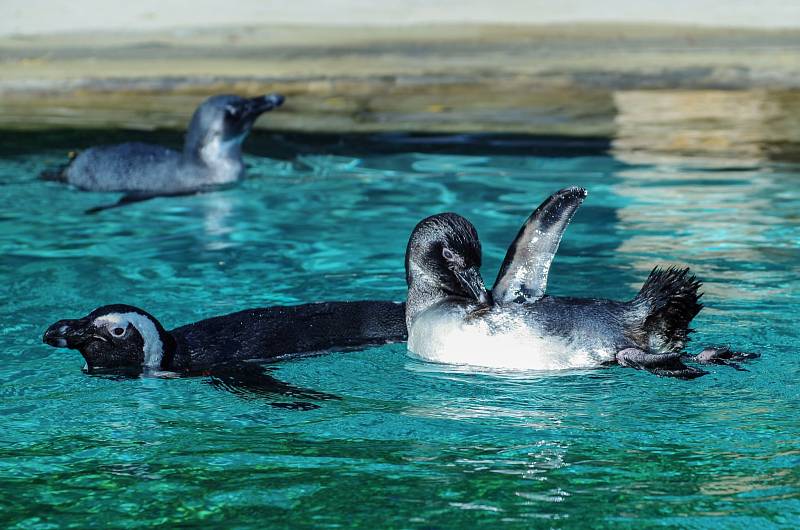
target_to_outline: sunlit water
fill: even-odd
[[[186,198],[159,199],[87,217],[84,209],[115,200],[117,195],[83,193],[34,178],[41,169],[63,158],[63,149],[38,150],[35,142],[0,159],[0,526],[14,528],[175,526],[200,523],[228,527],[330,526],[464,528],[472,526],[639,528],[643,525],[701,528],[798,527],[800,518],[800,354],[797,347],[800,294],[800,171],[797,166],[693,160],[631,165],[604,153],[570,157],[496,155],[486,146],[469,155],[404,152],[396,146],[389,155],[301,154],[274,159],[249,155],[250,179],[233,189]],[[274,409],[270,397],[239,395],[212,387],[202,379],[115,379],[82,374],[80,355],[41,344],[42,331],[56,319],[81,316],[100,304],[123,302],[145,307],[169,327],[249,307],[340,299],[403,299],[403,258],[408,235],[418,219],[442,211],[457,211],[475,222],[484,244],[484,277],[491,284],[504,253],[524,218],[548,194],[567,185],[583,185],[591,192],[567,233],[550,274],[551,294],[631,298],[654,264],[686,264],[705,281],[705,308],[695,321],[694,351],[702,344],[727,344],[764,354],[743,372],[720,366],[696,381],[676,381],[622,368],[551,373],[495,373],[428,364],[410,357],[402,344],[276,364],[275,378],[340,396],[309,411]]]

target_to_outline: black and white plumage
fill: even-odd
[[[224,386],[257,388],[263,382],[269,387],[269,391],[317,399],[325,394],[295,388],[276,381],[265,373],[263,367],[250,361],[272,362],[288,358],[322,353],[327,351],[353,349],[405,340],[404,304],[384,301],[357,301],[353,302],[329,302],[251,309],[203,320],[167,331],[152,314],[133,306],[118,304],[99,307],[83,318],[57,321],[46,330],[43,341],[51,346],[78,350],[84,358],[88,372],[123,371],[137,373],[195,375],[209,376]]]
[[[528,219],[509,248],[491,293],[486,289],[480,275],[481,249],[476,230],[465,218],[452,213],[435,215],[420,222],[412,233],[406,252],[408,349],[419,357],[438,362],[498,368],[547,370],[596,367],[614,363],[672,377],[695,378],[707,372],[682,363],[683,349],[689,339],[689,324],[700,310],[700,284],[687,269],[653,269],[636,298],[627,302],[596,299],[553,297],[545,294],[548,272],[564,231],[587,194],[583,188],[572,187],[557,192],[543,202]],[[731,363],[756,356],[711,347],[695,358],[700,362]]]
[[[142,143],[125,143],[116,145],[92,147],[80,153],[61,170],[42,174],[44,179],[61,181],[86,191],[123,192],[127,194],[121,202],[132,202],[160,195],[182,195],[236,182],[244,176],[245,168],[242,160],[241,147],[257,118],[262,114],[282,105],[284,98],[277,93],[253,98],[244,98],[233,95],[220,95],[207,98],[194,112],[187,131],[183,151],[179,152],[161,146]]]

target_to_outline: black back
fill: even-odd
[[[282,357],[317,353],[338,349],[349,349],[406,340],[405,304],[385,301],[358,301],[354,302],[325,302],[300,305],[250,309],[227,315],[211,318],[177,328],[170,332],[178,344],[174,369],[197,368],[232,361],[277,359]]]

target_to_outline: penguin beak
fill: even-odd
[[[284,96],[277,94],[270,94],[246,100],[243,111],[243,116],[247,119],[254,119],[264,113],[281,106],[285,100]]]
[[[92,338],[103,338],[90,333],[86,322],[82,320],[60,320],[49,327],[45,332],[43,338],[43,342],[54,347],[75,349],[86,343],[87,339]]]
[[[472,267],[462,271],[457,271],[455,274],[463,288],[475,298],[475,300],[484,305],[490,305],[492,302],[491,295],[487,290],[479,271],[478,267]]]

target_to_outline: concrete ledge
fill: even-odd
[[[288,96],[287,106],[259,121],[259,126],[288,131],[371,132],[396,131],[435,132],[481,132],[614,137],[625,150],[654,149],[743,154],[761,153],[766,145],[794,145],[800,128],[796,121],[800,105],[800,30],[721,29],[669,26],[581,24],[547,26],[418,26],[398,28],[248,27],[143,33],[104,33],[0,38],[0,128],[121,127],[133,129],[182,128],[199,100],[212,93],[231,92],[250,94],[278,91]]]

